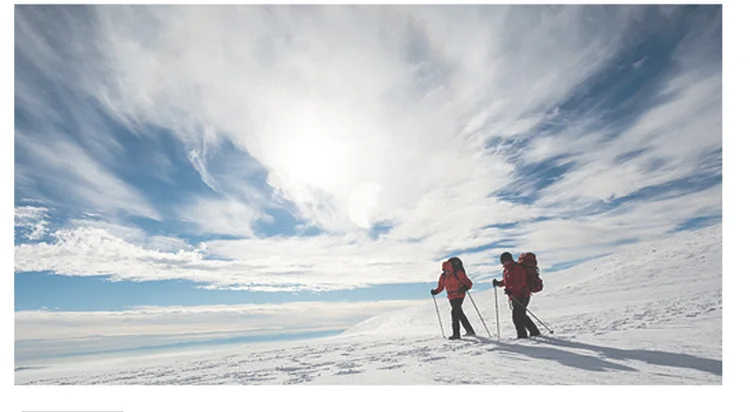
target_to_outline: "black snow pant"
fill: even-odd
[[[465,314],[462,309],[462,305],[464,298],[460,298],[452,299],[450,301],[451,306],[452,328],[453,336],[460,337],[460,330],[459,321],[469,335],[475,333]]]
[[[515,300],[511,299],[512,305],[512,317],[515,328],[516,329],[518,338],[524,338],[528,337],[527,332],[532,336],[536,336],[540,334],[540,331],[527,314],[525,307],[528,307],[530,301],[530,297],[524,298],[516,298],[520,304],[516,303]]]

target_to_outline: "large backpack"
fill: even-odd
[[[530,292],[535,293],[542,291],[543,287],[543,282],[539,274],[539,270],[537,260],[535,254],[531,252],[520,254],[518,262],[525,269],[527,278],[527,282]]]

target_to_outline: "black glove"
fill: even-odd
[[[505,294],[509,296],[511,296],[511,292],[510,289],[506,288],[505,287],[504,292]]]
[[[434,295],[433,296],[437,294],[436,290],[435,289],[431,289],[430,293],[432,294],[430,295]]]
[[[468,287],[464,285],[459,288],[459,292],[466,292],[470,289]]]
[[[496,279],[493,279],[492,282],[493,287],[497,287],[502,286],[502,283]]]

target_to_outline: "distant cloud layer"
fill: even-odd
[[[108,351],[191,342],[206,342],[223,339],[274,334],[290,334],[341,329],[348,327],[357,322],[384,311],[396,310],[415,305],[419,301],[396,301],[366,302],[299,302],[282,304],[193,306],[189,307],[145,307],[116,312],[65,312],[40,310],[15,313],[16,360],[27,360],[47,356],[82,354],[104,350]]]

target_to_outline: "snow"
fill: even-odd
[[[616,385],[671,384],[722,384],[722,226],[677,233],[665,240],[631,245],[614,254],[554,273],[542,274],[546,289],[533,297],[529,309],[555,331],[552,335],[537,321],[543,337],[516,341],[505,296],[498,292],[500,316],[500,337],[496,337],[495,297],[492,289],[471,294],[493,336],[489,338],[469,298],[464,301],[464,309],[480,337],[451,342],[442,338],[431,298],[417,306],[373,317],[337,336],[304,341],[245,344],[217,349],[106,360],[61,363],[38,369],[20,369],[15,372],[15,384],[140,385],[227,384],[612,384]],[[438,300],[445,332],[450,333],[449,305],[443,293]]]

